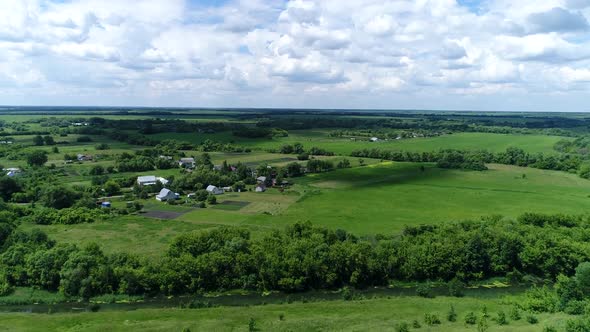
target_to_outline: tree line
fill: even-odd
[[[150,294],[179,294],[236,289],[297,292],[315,289],[335,289],[348,286],[358,288],[387,285],[393,280],[416,282],[425,281],[451,281],[468,282],[495,277],[507,277],[517,281],[527,275],[555,281],[560,275],[573,276],[578,265],[590,259],[590,221],[588,217],[558,215],[526,214],[513,221],[492,217],[477,221],[408,227],[400,234],[359,237],[343,230],[332,230],[307,223],[297,223],[254,239],[248,230],[237,227],[223,227],[205,231],[183,234],[172,241],[162,258],[152,259],[125,253],[105,254],[98,245],[80,246],[56,243],[38,230],[24,232],[16,228],[20,208],[3,205],[0,214],[0,290],[6,293],[16,286],[31,286],[49,290],[57,290],[70,297],[83,298],[112,293],[137,295]]]

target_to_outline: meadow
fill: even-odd
[[[502,297],[467,297],[461,298],[439,297],[428,299],[410,296],[386,298],[373,298],[349,301],[340,300],[312,302],[295,302],[288,304],[274,304],[239,307],[221,307],[197,309],[142,309],[131,311],[105,311],[81,313],[29,314],[21,313],[0,314],[0,331],[44,331],[51,330],[84,331],[185,331],[252,331],[251,326],[258,331],[394,331],[399,324],[408,323],[410,330],[425,331],[475,331],[477,326],[465,324],[464,319],[468,312],[474,312],[479,318],[481,310],[485,307],[490,317],[486,320],[489,331],[539,331],[549,326],[562,330],[567,320],[574,317],[564,314],[539,314],[534,316],[539,320],[536,324],[531,324],[524,318],[529,314],[522,312],[522,319],[516,321],[508,319],[508,324],[500,326],[493,320],[499,311],[509,312],[512,306]],[[434,314],[440,319],[441,324],[429,326],[425,322],[425,314]],[[456,322],[449,322],[446,317],[452,304],[458,316]],[[420,322],[421,328],[411,328],[414,320]]]
[[[202,133],[197,134],[191,133],[166,133],[149,135],[156,139],[173,139],[198,144],[207,139],[223,142],[236,142],[240,145],[260,150],[278,149],[285,144],[301,143],[305,148],[318,147],[342,155],[348,155],[355,150],[376,148],[384,150],[420,152],[430,152],[443,149],[478,150],[487,150],[491,152],[499,152],[504,151],[509,147],[516,146],[530,153],[554,153],[553,147],[555,143],[565,138],[559,136],[504,134],[480,133],[458,133],[433,137],[423,137],[383,141],[372,143],[366,138],[358,138],[352,141],[350,138],[330,137],[329,133],[333,130],[323,129],[312,129],[308,130],[297,130],[289,131],[289,136],[270,139],[246,139],[233,136],[228,132],[222,132],[210,134]]]
[[[90,224],[46,226],[23,224],[24,229],[40,228],[59,242],[80,243],[100,242],[108,253],[124,251],[157,257],[163,254],[171,240],[176,236],[189,231],[209,229],[221,226],[240,226],[248,228],[256,237],[299,221],[310,221],[317,225],[350,231],[358,235],[395,234],[410,226],[479,219],[486,216],[499,215],[508,218],[515,218],[526,212],[584,214],[590,199],[590,181],[578,178],[575,174],[503,165],[489,165],[489,170],[483,172],[439,169],[432,166],[414,163],[380,162],[371,159],[369,165],[297,178],[293,187],[282,193],[275,188],[263,193],[228,193],[218,196],[219,205],[203,209],[194,209],[167,205],[152,199],[143,201],[145,211],[179,211],[184,213],[171,221],[149,218],[141,214],[108,219]],[[225,207],[223,201],[245,202],[246,206]],[[113,198],[114,206],[124,206],[124,199]]]

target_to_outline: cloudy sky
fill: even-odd
[[[229,0],[0,0],[0,105],[76,105],[337,108],[520,110],[589,111],[590,92],[590,0]]]

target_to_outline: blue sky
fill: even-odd
[[[0,105],[54,105],[240,107],[380,108],[575,111],[589,111],[586,102],[590,80],[590,0],[511,1],[507,0],[292,0],[276,1],[254,0],[0,0]]]

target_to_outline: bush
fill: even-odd
[[[527,322],[531,324],[537,324],[538,322],[538,318],[536,316],[532,315],[528,315],[526,318]]]
[[[520,311],[517,306],[513,306],[509,314],[510,319],[517,321],[521,319],[521,316]]]
[[[568,332],[585,332],[590,331],[590,319],[586,318],[583,318],[579,319],[567,320],[566,325],[565,331]]]
[[[398,323],[395,327],[395,331],[398,332],[408,332],[410,331],[408,323],[404,322],[400,322],[402,323]]]
[[[412,327],[417,329],[422,327],[421,326],[421,325],[419,321],[418,320],[414,320],[412,324]]]
[[[475,325],[477,321],[477,318],[474,312],[471,312],[467,313],[464,320],[465,322],[465,324],[471,325]]]
[[[546,326],[543,328],[543,332],[557,332],[557,329],[555,327],[551,326]],[[566,326],[566,330],[567,332],[567,328]]]
[[[447,320],[450,322],[455,322],[457,318],[457,314],[453,305],[451,305],[450,310],[447,315]]]
[[[580,315],[584,314],[587,302],[585,301],[576,300],[572,300],[571,302],[570,300],[564,309],[564,312],[571,315]]]
[[[430,284],[426,283],[428,284],[420,284],[420,285],[416,287],[416,294],[421,297],[428,298],[432,298],[434,297],[432,293],[431,294],[431,289]]]
[[[455,278],[448,283],[449,295],[452,296],[457,297],[461,297],[465,294],[463,294],[463,290],[465,286],[465,284],[456,278]]]
[[[441,324],[441,322],[439,318],[436,314],[432,314],[426,313],[424,317],[424,320],[426,324],[431,326],[433,325],[437,325]]]
[[[508,319],[507,321],[506,314],[505,315],[504,311],[499,311],[497,315],[496,319],[495,319],[498,325],[507,325],[508,323]]]

